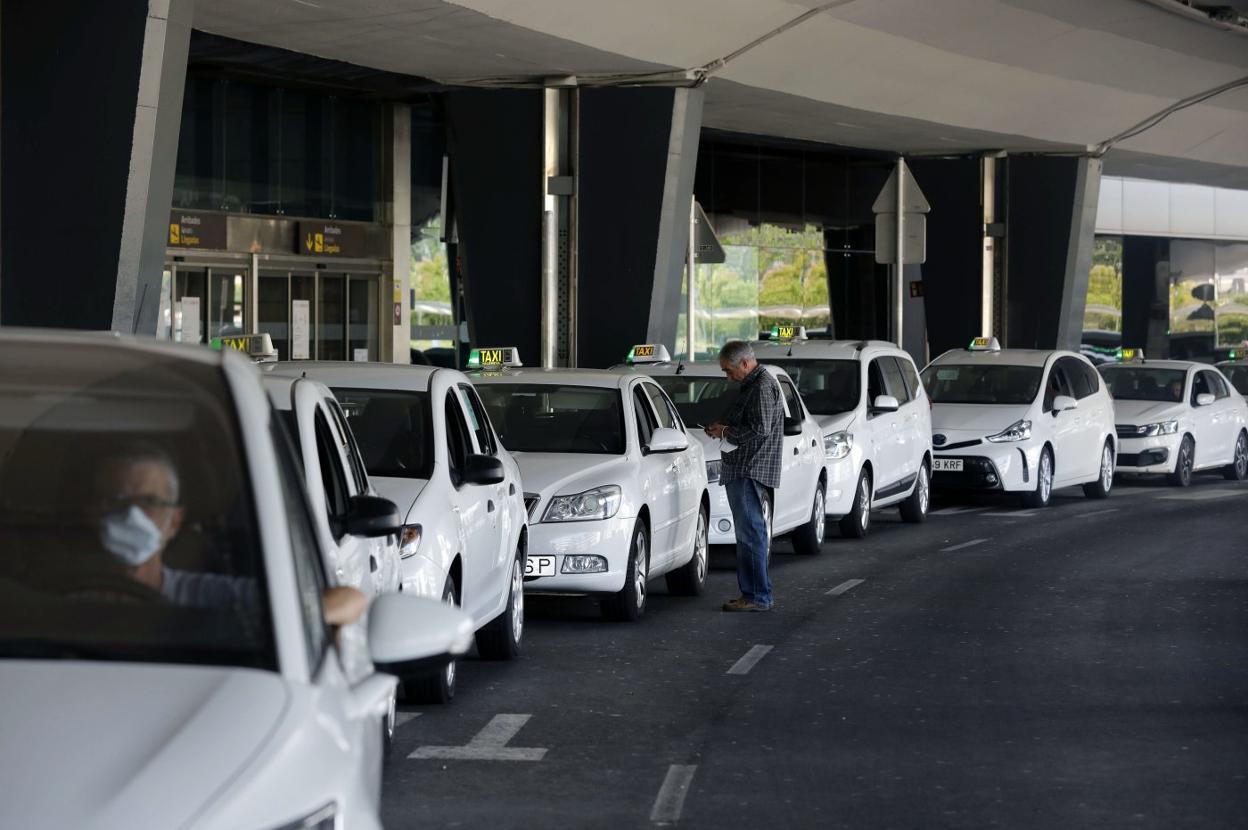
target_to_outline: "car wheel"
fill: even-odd
[[[649,549],[648,538],[644,523],[639,519],[635,527],[630,548],[625,578],[625,585],[620,591],[604,598],[602,602],[602,610],[605,617],[612,620],[624,622],[635,622],[643,616],[647,599],[647,591],[649,560],[648,553]]]
[[[1241,432],[1237,439],[1232,463],[1225,468],[1223,472],[1225,479],[1233,481],[1241,481],[1248,478],[1248,433]]]
[[[448,704],[453,700],[456,690],[457,672],[456,661],[452,660],[443,668],[435,673],[406,682],[404,686],[407,697],[415,702],[426,704]],[[444,590],[442,599],[447,605],[458,606],[460,596],[458,586],[453,577],[448,577]]]
[[[870,518],[872,491],[871,473],[865,468],[860,474],[851,511],[839,521],[839,526],[842,536],[847,538],[862,539],[868,535],[870,528]]]
[[[503,612],[479,631],[475,636],[479,656],[488,660],[512,660],[520,655],[524,625],[524,610],[523,553],[518,551],[513,560],[509,576],[508,600]]]
[[[683,596],[698,596],[702,594],[706,582],[709,558],[708,537],[708,516],[706,508],[700,508],[693,546],[693,554],[689,562],[680,568],[667,574],[665,580],[668,588],[671,593]]]
[[[825,534],[826,492],[824,482],[819,482],[816,488],[809,521],[791,533],[792,544],[796,553],[804,555],[816,555],[820,553]]]
[[[1101,499],[1108,497],[1112,489],[1114,476],[1115,458],[1114,452],[1111,442],[1107,441],[1103,448],[1097,480],[1083,485],[1083,491],[1088,498]]]
[[[1168,476],[1168,480],[1171,485],[1178,487],[1188,487],[1191,483],[1194,464],[1194,440],[1188,435],[1182,439],[1178,452],[1175,471]]]
[[[1024,508],[1031,509],[1044,508],[1049,505],[1052,492],[1054,463],[1051,449],[1046,446],[1042,451],[1036,473],[1036,486],[1034,490],[1023,495],[1021,501]]]
[[[926,519],[930,504],[930,486],[931,478],[928,462],[924,461],[921,465],[913,491],[900,505],[900,514],[903,521],[910,523],[922,523]]]

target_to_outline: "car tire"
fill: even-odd
[[[865,467],[860,474],[856,487],[854,500],[850,512],[839,521],[839,527],[842,537],[857,539],[867,538],[870,530],[870,521],[872,486],[871,474]]]
[[[1248,478],[1248,433],[1241,431],[1238,436],[1235,447],[1233,461],[1223,471],[1224,478],[1231,481],[1242,481]]]
[[[928,462],[924,460],[921,464],[919,473],[913,491],[900,505],[900,514],[903,521],[910,523],[921,523],[925,521],[930,506],[931,484],[931,476]]]
[[[1175,471],[1168,475],[1169,484],[1176,487],[1185,488],[1191,485],[1194,462],[1195,445],[1194,440],[1190,435],[1185,435],[1181,442],[1177,455]]]
[[[455,696],[457,680],[457,669],[455,661],[451,661],[443,668],[434,673],[406,681],[404,685],[405,697],[413,702],[423,704],[449,704]],[[460,595],[458,586],[453,577],[448,577],[442,597],[443,602],[458,607]]]
[[[503,612],[477,632],[475,639],[479,656],[483,659],[501,661],[514,660],[520,655],[522,648],[525,604],[523,579],[524,557],[522,551],[518,551],[512,563],[509,579],[508,599]]]
[[[826,529],[826,491],[824,483],[820,481],[817,485],[811,511],[811,515],[807,522],[792,532],[791,539],[795,552],[801,555],[818,555],[821,551]]]
[[[1103,447],[1097,481],[1084,484],[1082,488],[1086,497],[1094,499],[1103,499],[1108,497],[1112,489],[1114,476],[1115,456],[1112,444],[1108,439]]]
[[[1052,450],[1046,445],[1042,450],[1036,473],[1036,486],[1034,490],[1022,495],[1021,500],[1023,509],[1037,509],[1046,508],[1050,504],[1053,486],[1053,475],[1054,463]]]
[[[649,541],[644,522],[639,519],[635,526],[630,547],[624,587],[620,591],[602,598],[602,614],[608,619],[620,622],[634,622],[640,620],[644,613],[647,600],[647,590],[649,559]]]
[[[687,564],[665,575],[665,580],[669,591],[673,594],[683,596],[700,596],[704,591],[709,565],[708,529],[709,525],[707,508],[701,507],[699,513],[695,534],[693,555]]]

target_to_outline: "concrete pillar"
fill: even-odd
[[[1167,333],[1169,325],[1170,240],[1166,238],[1123,236],[1122,281],[1122,345],[1130,347],[1143,347],[1147,357],[1164,358],[1169,356],[1169,340]]]
[[[412,121],[410,105],[397,103],[391,107],[390,162],[391,217],[393,278],[389,321],[383,321],[383,332],[387,324],[393,324],[392,362],[405,364],[410,362],[411,318],[411,290],[410,271],[411,267],[412,201],[411,184],[412,180],[411,159]],[[399,311],[395,320],[395,307]]]
[[[0,240],[0,324],[115,330],[130,333],[155,334],[175,167],[193,0],[120,0],[108,3],[80,3],[63,0],[5,0],[0,38],[0,75],[4,107],[0,119]]]

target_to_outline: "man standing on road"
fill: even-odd
[[[733,612],[769,611],[773,604],[772,586],[768,573],[770,538],[769,526],[764,512],[780,482],[783,439],[783,407],[779,384],[757,361],[750,345],[742,341],[730,341],[723,346],[719,355],[720,366],[730,380],[741,385],[740,394],[728,412],[725,423],[713,423],[705,428],[706,434],[725,441],[721,453],[721,483],[725,486],[736,530],[738,579],[741,596],[724,604],[723,610]]]

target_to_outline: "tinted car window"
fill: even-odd
[[[1042,367],[992,364],[936,364],[924,370],[922,377],[930,399],[936,404],[985,404],[1022,405],[1032,403],[1037,396],[1042,375]]]
[[[906,404],[910,399],[909,391],[896,358],[892,357],[883,357],[877,359],[883,373],[885,384],[889,394],[896,398],[900,404]]]
[[[691,426],[706,425],[722,420],[739,392],[739,387],[724,378],[714,378],[671,375],[667,376],[657,376],[653,379],[660,385],[675,405],[684,423]]]
[[[1230,381],[1235,390],[1242,395],[1248,395],[1248,365],[1235,365],[1222,367],[1222,372]]]
[[[623,411],[619,390],[573,385],[508,383],[479,384],[476,388],[503,445],[511,452],[587,453],[623,454],[625,450]]]
[[[1090,366],[1075,358],[1065,357],[1058,360],[1057,364],[1064,376],[1075,398],[1082,399],[1090,396],[1098,390],[1099,386],[1098,377]]]
[[[804,414],[800,403],[799,396],[794,386],[786,379],[781,378],[779,383],[784,399],[785,405],[788,411],[788,417],[793,418],[801,418]]]
[[[898,357],[897,362],[900,367],[906,383],[911,399],[918,399],[922,385],[917,371],[913,363],[906,358]]]
[[[1111,394],[1115,399],[1166,402],[1182,402],[1186,376],[1186,370],[1167,369],[1139,366],[1112,365],[1103,367],[1099,370]]]
[[[428,393],[396,390],[368,390],[336,388],[334,391],[357,443],[369,476],[380,476],[427,479],[433,474],[433,443],[429,397]]]
[[[816,415],[828,415],[851,411],[858,406],[861,396],[861,364],[854,360],[768,359],[766,363],[780,367],[794,380],[808,410]]]
[[[662,391],[654,384],[646,383],[641,385],[650,401],[657,415],[659,426],[665,428],[676,428],[676,422],[667,406]]]

